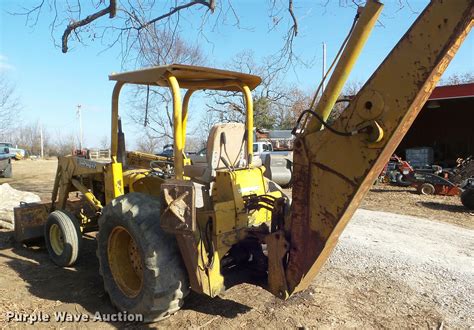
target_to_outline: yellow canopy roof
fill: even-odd
[[[153,85],[165,87],[169,86],[167,78],[170,74],[176,77],[181,88],[190,89],[207,89],[224,90],[239,91],[238,86],[243,84],[248,86],[252,90],[260,84],[261,78],[257,76],[253,75],[230,71],[204,67],[176,64],[153,67],[121,73],[114,73],[109,76],[109,80],[120,81],[133,84]]]

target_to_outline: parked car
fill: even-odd
[[[6,149],[4,148],[8,148],[9,150],[9,154],[11,154],[11,158],[17,159],[21,159],[25,157],[25,150],[18,148],[11,143],[5,142],[0,142],[0,151]]]
[[[0,177],[9,178],[12,176],[12,164],[11,164],[13,156],[9,148],[1,145],[0,150]]]

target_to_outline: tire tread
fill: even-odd
[[[145,293],[147,302],[139,302],[133,310],[127,312],[140,313],[144,315],[145,321],[150,322],[158,321],[167,317],[178,311],[182,306],[184,297],[189,293],[189,287],[186,270],[184,268],[175,237],[163,231],[159,223],[159,201],[154,197],[139,193],[129,193],[116,199],[103,209],[103,213],[99,220],[99,233],[97,237],[98,243],[97,255],[99,259],[100,272],[103,277],[105,289],[111,299],[113,305],[120,310],[124,310],[126,297],[119,294],[111,275],[110,270],[106,264],[107,260],[105,251],[99,250],[106,247],[106,238],[100,230],[106,228],[109,221],[113,221],[132,228],[131,232],[138,233],[139,243],[135,236],[136,243],[144,247],[143,266],[153,276],[153,281],[144,283],[144,290],[150,294]],[[118,221],[117,217],[122,217]]]

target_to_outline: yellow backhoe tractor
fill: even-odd
[[[111,75],[110,79],[115,81],[112,100],[111,161],[103,163],[73,156],[60,157],[51,204],[27,206],[15,210],[17,239],[22,240],[34,237],[38,229],[43,231],[51,258],[59,266],[70,266],[79,254],[82,233],[97,229],[97,254],[105,288],[113,304],[120,310],[143,314],[147,320],[158,320],[177,311],[190,290],[213,297],[237,282],[256,282],[283,300],[306,288],[329,256],[350,218],[407,131],[473,24],[473,0],[432,1],[341,115],[330,127],[326,122],[346,79],[382,8],[380,2],[369,0],[360,12],[322,97],[316,106],[302,113],[295,134],[292,203],[278,186],[264,177],[264,169],[252,161],[253,125],[252,90],[261,82],[259,77],[235,72],[183,65],[170,65]],[[125,151],[118,115],[119,94],[124,84],[139,84],[169,88],[173,96],[174,155],[171,167],[167,158]],[[212,128],[207,144],[207,164],[192,164],[184,153],[189,102],[192,94],[205,89],[241,92],[246,104],[246,123],[219,124]],[[70,197],[72,192],[80,192],[79,199]]]

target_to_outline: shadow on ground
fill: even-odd
[[[458,205],[446,204],[435,202],[429,202],[421,201],[416,204],[422,205],[421,206],[429,208],[435,210],[442,210],[455,213],[465,213],[469,210],[462,205]]]
[[[0,236],[0,258],[4,259],[6,264],[17,273],[20,278],[25,282],[27,288],[31,294],[42,299],[53,301],[58,301],[62,303],[56,309],[44,311],[51,314],[57,311],[65,311],[73,313],[86,312],[93,314],[97,312],[104,313],[116,313],[110,302],[108,296],[104,290],[102,280],[98,272],[99,265],[95,253],[96,243],[94,238],[84,238],[81,255],[74,267],[65,268],[59,267],[52,263],[44,246],[26,247],[14,242],[11,232],[1,231]],[[220,298],[212,298],[192,293],[186,298],[183,309],[226,318],[233,318],[250,310],[251,308],[231,300]],[[115,326],[124,326],[124,323],[119,324],[109,323]],[[175,316],[171,316],[170,320],[179,316],[179,311]],[[80,305],[84,310],[78,309],[76,304]],[[127,324],[131,327],[135,324]]]
[[[234,318],[251,310],[251,307],[241,304],[237,302],[219,297],[212,298],[207,296],[196,294],[198,293],[191,292],[189,296],[186,299],[186,301],[182,309],[187,310],[191,310],[199,312],[206,314],[220,316],[226,318]]]
[[[396,192],[403,193],[413,193],[418,194],[416,190],[410,189],[410,187],[406,187],[406,190],[397,190],[381,188],[373,188],[372,187],[371,192],[384,193],[392,193]],[[400,187],[398,188],[402,188],[404,187]]]
[[[12,243],[13,249],[11,251],[0,252],[0,256],[7,260],[6,264],[18,274],[25,282],[30,293],[42,299],[80,305],[87,311],[93,314],[97,311],[104,313],[114,313],[115,311],[110,305],[108,298],[103,288],[101,278],[98,273],[98,262],[95,256],[95,241],[89,238],[85,238],[83,244],[83,250],[81,256],[74,267],[63,268],[55,265],[49,258],[46,248],[42,245],[38,245],[26,247],[19,243]]]
[[[13,231],[10,231],[3,229],[1,230],[0,231],[0,250],[10,248],[14,245]]]

